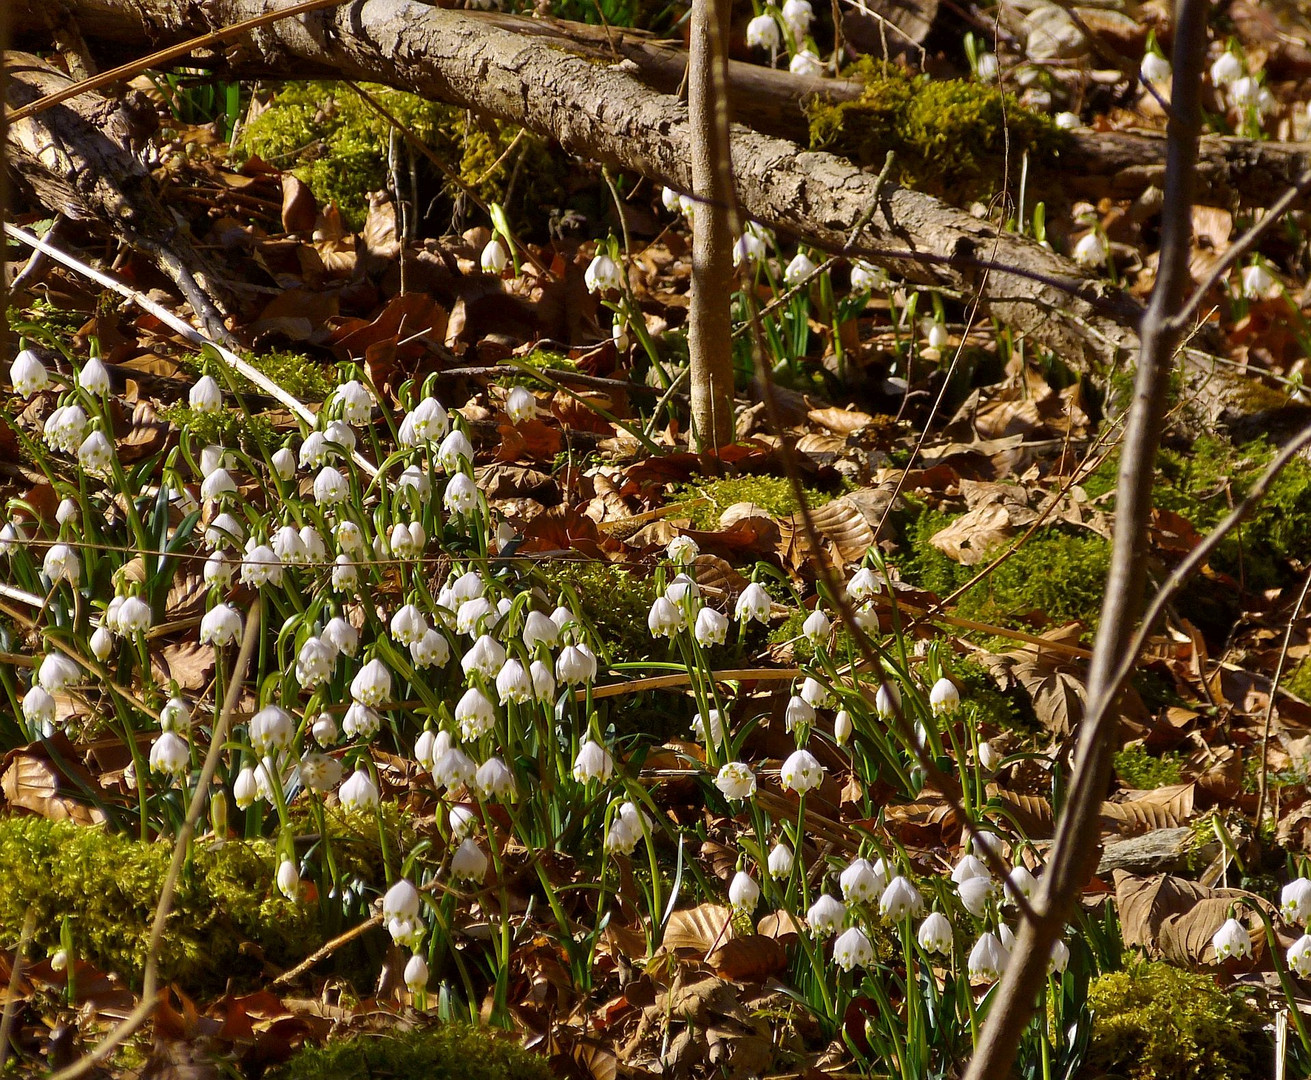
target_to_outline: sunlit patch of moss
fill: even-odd
[[[1129,788],[1148,790],[1179,783],[1182,775],[1183,756],[1176,753],[1166,753],[1158,757],[1151,756],[1141,744],[1134,744],[1115,754],[1113,758],[1113,767],[1118,777]]]
[[[833,151],[863,165],[882,166],[888,151],[894,152],[896,176],[902,183],[961,201],[989,194],[1002,186],[1005,161],[1018,162],[1025,150],[1045,156],[1058,152],[1067,139],[1048,117],[1020,106],[1014,95],[1004,94],[995,86],[977,81],[931,79],[926,75],[915,76],[893,65],[864,58],[847,73],[866,83],[860,99],[835,103],[816,100],[809,106],[812,148]]]
[[[647,626],[647,618],[655,596],[654,580],[601,563],[566,560],[540,564],[536,569],[545,580],[552,602],[562,597],[568,606],[573,606],[573,597],[577,598],[576,612],[592,623],[596,630],[601,644],[613,660],[638,660],[663,651],[663,640],[659,649],[653,642]]]
[[[1311,702],[1311,657],[1298,664],[1284,683],[1284,688],[1304,701]]]
[[[1166,447],[1161,453],[1153,495],[1155,506],[1185,516],[1200,533],[1211,529],[1227,514],[1231,505],[1244,497],[1277,452],[1264,437],[1238,446],[1218,437],[1202,435],[1183,448]],[[1221,543],[1210,563],[1215,569],[1243,579],[1250,589],[1279,587],[1291,581],[1289,560],[1300,558],[1311,545],[1311,463],[1296,457],[1275,479],[1264,499],[1245,523]],[[1112,455],[1082,485],[1093,498],[1114,491],[1118,455]],[[1113,499],[1104,505],[1113,510]],[[1187,598],[1183,610],[1189,611]]]
[[[321,205],[337,202],[349,227],[359,228],[367,211],[367,193],[387,187],[391,124],[346,86],[323,82],[285,84],[270,104],[245,129],[236,148],[240,154],[257,155],[274,166],[291,169],[309,186]],[[535,136],[526,133],[514,153],[506,154],[520,129],[499,121],[478,119],[465,110],[381,86],[366,85],[366,91],[487,201],[504,202],[513,181],[516,196],[510,217],[516,219],[515,209],[559,204],[568,174],[566,157]]]
[[[1109,561],[1109,543],[1100,536],[1058,527],[1040,528],[999,567],[960,597],[955,612],[962,617],[1006,627],[1024,627],[1028,613],[1038,612],[1057,623],[1077,620],[1094,629],[1099,617]],[[985,564],[964,567],[934,548],[929,539],[953,520],[953,516],[937,511],[913,510],[905,523],[905,551],[895,559],[905,580],[944,597],[968,583]],[[1005,549],[998,547],[992,554],[999,554]]]
[[[144,966],[154,913],[172,851],[170,843],[145,843],[100,829],[32,817],[0,818],[0,939],[16,942],[29,906],[36,914],[34,943],[38,950],[58,948],[62,920],[69,920],[76,951],[102,968],[138,981]],[[194,989],[220,990],[229,978],[256,978],[262,965],[243,944],[253,941],[269,963],[291,967],[324,941],[314,908],[284,900],[274,885],[274,848],[268,840],[248,843],[230,842],[215,848],[198,843],[181,876],[160,955],[161,977]]]
[[[460,1024],[445,1025],[379,1034],[359,1034],[318,1047],[306,1047],[270,1075],[276,1080],[375,1080],[382,1077],[422,1077],[426,1080],[550,1080],[553,1074],[545,1060],[519,1047],[509,1035]]]
[[[1164,963],[1142,962],[1127,970],[1098,976],[1089,986],[1089,999],[1094,1015],[1093,1033],[1085,1066],[1090,1075],[1114,1074],[1134,1080],[1237,1080],[1266,1074],[1266,1064],[1272,1051],[1263,1016],[1236,995],[1220,989],[1209,975],[1189,973]]]
[[[699,478],[674,485],[668,501],[686,504],[685,512],[697,529],[718,530],[721,513],[736,503],[751,503],[775,518],[791,515],[798,510],[789,479],[760,475],[745,475],[718,479]],[[813,509],[834,499],[833,494],[806,487],[807,500]]]
[[[272,445],[275,440],[275,428],[271,421],[259,414],[247,414],[236,408],[226,407],[214,412],[200,412],[183,403],[159,408],[161,418],[191,435],[193,444],[199,446],[213,444],[251,451]]]

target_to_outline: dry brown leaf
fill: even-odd
[[[98,824],[106,819],[101,811],[81,800],[79,792],[94,790],[95,784],[89,772],[79,763],[72,743],[60,732],[50,738],[11,750],[0,762],[0,792],[8,804],[55,821],[70,820],[83,825]]]
[[[182,641],[169,644],[157,651],[152,651],[150,658],[152,675],[161,685],[167,685],[171,680],[176,682],[181,690],[199,691],[209,684],[215,669],[215,656],[213,648],[195,641]]]
[[[1103,827],[1122,835],[1185,825],[1193,817],[1196,782],[1190,782],[1142,792],[1131,793],[1131,797],[1121,802],[1103,802],[1100,815]]]
[[[828,550],[823,554],[827,561],[839,566],[860,561],[868,552],[876,537],[874,528],[867,519],[866,513],[858,502],[845,496],[822,505],[810,513],[814,527]],[[788,564],[797,571],[812,564],[817,557],[806,534],[804,519],[798,513],[778,520],[780,536],[778,550]]]
[[[1185,879],[1165,874],[1141,878],[1119,869],[1113,875],[1117,906],[1124,944],[1144,948],[1150,955],[1186,966],[1214,963],[1216,958],[1210,941],[1228,916],[1230,907],[1245,897],[1240,890],[1210,888]],[[1264,935],[1253,934],[1253,947],[1258,951],[1264,946]]]
[[[787,949],[773,937],[760,934],[753,934],[729,940],[712,952],[707,961],[712,970],[721,977],[737,981],[761,981],[784,970],[787,965]]]
[[[1051,837],[1054,832],[1054,814],[1050,802],[1043,797],[1019,793],[1000,788],[994,784],[989,784],[986,790],[990,798],[998,798],[1008,805],[1010,814],[1026,837],[1030,839],[1042,839]]]
[[[1014,536],[1014,527],[1009,509],[1003,505],[992,504],[969,511],[929,538],[930,544],[936,549],[962,565],[971,566],[984,561],[989,551]]]
[[[734,937],[731,908],[707,902],[694,908],[679,910],[672,913],[666,926],[662,944],[671,949],[689,948],[705,955]]]
[[[854,409],[842,409],[835,407],[809,410],[808,418],[838,435],[848,435],[873,423],[874,419],[871,415]]]
[[[1082,680],[1071,673],[1056,667],[1045,657],[1020,661],[1011,666],[1011,673],[1030,695],[1035,713],[1047,729],[1057,735],[1069,735],[1083,716],[1086,703],[1086,688]]]

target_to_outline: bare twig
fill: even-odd
[[[984,1080],[1007,1075],[1046,974],[1051,950],[1087,878],[1098,840],[1098,812],[1110,775],[1118,716],[1114,709],[1121,685],[1114,677],[1128,654],[1146,580],[1145,551],[1155,462],[1168,401],[1169,375],[1180,332],[1171,325],[1171,316],[1181,308],[1188,288],[1192,201],[1201,113],[1200,91],[1207,36],[1205,0],[1179,0],[1173,66],[1175,72],[1165,189],[1160,274],[1139,330],[1141,348],[1133,399],[1128,414],[1117,491],[1117,519],[1103,608],[1089,675],[1089,706],[1080,730],[1073,781],[1034,906],[1038,916],[1022,918],[1015,948],[964,1078]]]
[[[157,303],[144,294],[125,285],[116,278],[93,268],[70,254],[47,243],[33,234],[6,222],[3,227],[6,234],[30,247],[43,252],[56,261],[120,295],[141,307],[198,348],[211,350],[229,367],[289,409],[294,415],[313,429],[317,424],[316,416],[298,399],[225,346],[211,340],[167,308]],[[378,475],[378,468],[357,451],[352,451],[352,459],[370,477]]]
[[[63,90],[47,95],[16,110],[5,110],[11,123],[39,113],[74,97],[98,90],[105,86],[130,79],[150,68],[159,66],[229,38],[290,17],[341,4],[345,0],[305,0],[305,2],[264,14],[185,41],[119,66],[89,79],[78,82]]]
[[[158,1004],[157,990],[159,954],[167,919],[171,911],[178,880],[187,857],[196,824],[209,799],[209,790],[223,753],[230,722],[245,684],[245,674],[257,641],[263,601],[257,599],[246,619],[242,643],[233,667],[219,718],[211,733],[211,741],[185,819],[174,844],[173,855],[163,883],[151,930],[139,1005],[91,1051],[73,1064],[55,1073],[49,1080],[76,1080],[91,1070],[145,1022]]]
[[[1284,671],[1295,625],[1311,588],[1311,570],[1304,581],[1303,587],[1289,619],[1277,666],[1270,687],[1267,705],[1264,716],[1261,743],[1261,768],[1258,786],[1258,801],[1254,818],[1259,828],[1263,818],[1268,794],[1269,765],[1268,744],[1277,694]]]

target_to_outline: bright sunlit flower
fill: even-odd
[[[342,774],[342,764],[335,759],[317,751],[311,750],[304,754],[299,763],[298,770],[301,781],[306,789],[321,794],[331,790],[340,781]]]
[[[768,623],[772,606],[772,602],[768,594],[761,585],[752,581],[741,593],[735,605],[735,618],[740,621],[754,620],[763,623]]]
[[[758,885],[748,872],[739,870],[730,884],[728,895],[731,905],[735,911],[748,915],[754,911],[759,901],[760,890]]]
[[[174,732],[164,732],[153,742],[149,755],[149,763],[152,771],[176,778],[185,773],[190,766],[190,754],[187,742]]]
[[[674,638],[685,624],[684,611],[665,596],[656,597],[648,616],[648,628],[654,637]]]
[[[464,839],[452,856],[450,869],[453,876],[458,880],[466,882],[478,882],[483,880],[486,874],[488,863],[487,857],[474,839]]]
[[[814,707],[801,696],[793,695],[789,700],[785,710],[785,727],[788,732],[792,732],[800,727],[808,727],[814,723],[816,716]]]
[[[77,453],[79,464],[88,472],[94,475],[105,476],[110,472],[113,459],[113,447],[104,433],[99,430],[93,430],[84,439],[78,448]]]
[[[797,52],[791,59],[789,63],[789,70],[791,74],[809,77],[819,77],[825,73],[825,65],[818,55],[807,47]],[[802,274],[798,276],[798,280],[806,275]]]
[[[908,878],[899,875],[891,880],[884,889],[879,899],[879,912],[882,917],[896,921],[908,916],[913,917],[919,915],[923,908],[923,900],[921,895]]]
[[[368,707],[378,707],[390,698],[392,687],[391,673],[381,659],[375,658],[364,665],[351,682],[350,692],[353,699]]]
[[[1159,87],[1169,83],[1172,77],[1172,69],[1169,61],[1163,56],[1154,52],[1147,52],[1140,63],[1140,75],[1143,80]]]
[[[935,715],[943,715],[953,713],[960,705],[960,696],[957,687],[950,679],[943,677],[934,682],[930,695],[930,702],[931,708]]]
[[[1311,935],[1302,935],[1289,949],[1287,953],[1287,963],[1289,968],[1301,978],[1311,977]]]
[[[596,676],[596,660],[581,644],[564,646],[556,662],[555,677],[563,685],[577,685],[589,682]]]
[[[694,562],[699,553],[699,547],[693,539],[683,535],[679,535],[670,540],[666,550],[666,556],[670,561],[679,566],[688,566]]]
[[[196,412],[204,414],[218,412],[222,406],[222,400],[221,391],[216,381],[210,375],[204,375],[190,388],[188,400],[190,407]]]
[[[1291,881],[1282,888],[1280,898],[1280,913],[1287,922],[1305,925],[1311,920],[1311,879],[1300,877]]]
[[[110,380],[108,371],[99,357],[92,356],[82,368],[78,376],[78,386],[92,395],[100,396],[108,393],[110,389]]]
[[[781,43],[781,36],[777,21],[769,14],[760,14],[751,19],[747,25],[746,32],[746,43],[749,48],[760,48],[773,52],[779,50]]]
[[[940,912],[935,911],[929,914],[921,924],[917,934],[917,941],[926,952],[950,956],[953,948],[954,934],[950,921]]]
[[[880,686],[875,699],[875,709],[878,716],[884,720],[891,720],[901,710],[901,698],[899,689],[894,682],[884,682]]]
[[[844,709],[837,712],[834,721],[834,738],[839,746],[845,746],[854,731],[851,714]]]
[[[882,893],[887,883],[886,873],[879,867],[863,858],[856,858],[845,868],[840,876],[839,881],[845,901],[859,903],[871,903]]]
[[[55,543],[48,548],[43,560],[42,570],[45,576],[54,584],[65,581],[74,586],[79,582],[81,565],[79,558],[74,549],[65,544]]]
[[[1109,248],[1105,237],[1096,229],[1085,234],[1077,243],[1072,252],[1072,256],[1076,263],[1087,268],[1095,268],[1104,265],[1109,253]]]
[[[575,780],[581,783],[586,783],[594,780],[607,781],[613,774],[613,761],[607,750],[589,738],[580,748],[573,765],[572,773]]]
[[[493,729],[495,721],[495,712],[493,704],[482,691],[475,687],[469,687],[456,704],[455,719],[460,728],[460,737],[467,741],[474,741]],[[502,703],[506,703],[506,698],[502,695]]]
[[[272,547],[262,544],[253,546],[247,553],[241,564],[240,581],[257,589],[269,583],[276,588],[282,585],[284,566]]]
[[[483,797],[508,801],[513,801],[517,796],[517,786],[513,773],[500,757],[492,757],[478,767],[474,780],[474,786]]]
[[[313,484],[313,494],[316,504],[323,506],[335,506],[344,502],[350,495],[349,483],[344,475],[333,466],[324,466],[315,477]]]
[[[748,799],[755,794],[757,786],[755,775],[748,766],[741,762],[730,762],[720,768],[715,781],[716,786],[727,799],[740,800]]]
[[[81,669],[70,657],[58,652],[49,652],[43,658],[37,670],[35,683],[51,693],[58,693],[81,679]]]
[[[508,254],[498,238],[494,237],[483,247],[480,257],[480,264],[483,271],[489,274],[500,275],[509,263],[509,258]]]
[[[1210,75],[1213,85],[1220,87],[1226,86],[1234,82],[1246,74],[1245,67],[1241,59],[1232,52],[1226,50],[1217,60],[1213,62],[1210,68]]]
[[[771,877],[777,880],[788,876],[791,872],[794,861],[794,854],[791,848],[785,843],[780,840],[770,851],[767,862],[768,869]]]
[[[847,905],[826,893],[820,895],[806,912],[806,921],[813,933],[818,936],[827,937],[837,932],[844,925],[847,913]]]
[[[805,39],[814,16],[813,9],[810,0],[786,0],[781,9],[781,15],[793,38],[798,45]]]
[[[365,768],[359,768],[343,783],[338,791],[338,798],[341,805],[346,811],[367,810],[376,807],[379,801],[379,791]]]
[[[798,749],[785,760],[780,771],[780,777],[783,787],[802,794],[822,783],[824,772],[823,768],[815,757],[806,750]]]
[[[858,966],[867,966],[874,960],[874,951],[871,943],[865,933],[857,927],[852,927],[839,936],[834,944],[833,954],[835,963],[845,971],[849,971]]]
[[[796,256],[790,261],[784,272],[784,281],[789,286],[796,286],[811,275],[816,269],[816,264],[803,252],[798,252]]]
[[[537,410],[537,405],[535,397],[527,388],[521,386],[512,388],[506,398],[505,409],[507,415],[513,424],[517,425],[535,417]]]
[[[725,728],[724,721],[721,711],[717,709],[711,709],[705,714],[699,713],[695,714],[691,722],[691,728],[696,737],[703,742],[719,744],[725,740]]]
[[[23,349],[17,355],[10,368],[10,379],[15,391],[26,400],[35,394],[47,388],[49,384],[49,373],[37,354],[32,349]]]
[[[39,685],[33,685],[27,692],[21,705],[24,717],[32,727],[44,730],[53,724],[56,716],[56,702],[53,696]]]
[[[219,604],[208,612],[202,619],[199,634],[200,643],[221,646],[235,641],[239,643],[243,627],[241,616],[231,605]]]
[[[957,884],[958,892],[963,905],[969,913],[980,919],[986,914],[989,901],[995,898],[998,890],[995,882],[989,877],[971,877]]]
[[[594,257],[585,272],[584,279],[588,291],[592,293],[602,293],[623,288],[623,275],[619,267],[608,254],[601,252]]]
[[[698,611],[695,624],[694,631],[697,642],[703,647],[725,643],[729,621],[725,615],[711,607],[703,607]]]
[[[1229,917],[1212,938],[1212,945],[1215,951],[1217,963],[1233,957],[1243,958],[1252,956],[1252,947],[1250,935],[1246,927],[1237,918]]]
[[[416,667],[420,669],[435,666],[444,666],[450,658],[450,647],[444,635],[435,628],[428,628],[418,640],[409,644],[411,656]]]
[[[991,932],[985,932],[980,937],[971,950],[968,960],[968,970],[971,980],[992,982],[1000,979],[1009,963],[1010,954],[997,936]]]
[[[472,445],[463,431],[457,429],[452,431],[442,440],[437,453],[437,460],[443,470],[449,474],[459,473],[463,466],[472,462],[474,455]]]
[[[1264,298],[1277,284],[1276,280],[1263,263],[1258,261],[1242,269],[1240,277],[1242,297],[1249,299],[1257,299]]]

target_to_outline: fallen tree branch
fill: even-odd
[[[632,169],[661,184],[691,191],[689,120],[686,107],[674,98],[650,91],[623,63],[603,66],[550,42],[507,31],[466,14],[404,0],[358,0],[331,11],[275,23],[234,39],[226,61],[234,74],[331,68],[339,78],[382,82],[520,124],[581,156]],[[982,299],[989,312],[1077,367],[1106,371],[1138,347],[1131,325],[1141,309],[1104,283],[1090,283],[1069,259],[931,197],[875,178],[832,154],[798,151],[796,144],[736,126],[732,158],[742,212],[805,243],[878,261],[910,281],[973,293],[986,278]],[[113,29],[120,39],[131,30],[166,40],[187,37],[286,7],[272,0],[154,0],[68,0],[89,43]],[[848,233],[874,202],[878,209],[852,245],[847,245]],[[19,19],[31,19],[34,0],[19,0]]]

